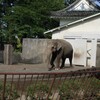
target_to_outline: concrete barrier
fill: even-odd
[[[45,59],[47,51],[47,46],[50,44],[51,40],[52,39],[35,39],[25,38],[24,40],[23,38],[22,52],[22,62],[27,63],[36,63],[34,64],[39,63],[41,63],[45,62]]]

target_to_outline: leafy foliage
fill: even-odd
[[[14,100],[18,98],[19,96],[19,95],[15,87],[10,85],[11,84],[7,83],[5,89],[5,99],[8,100]],[[0,82],[0,100],[2,100],[2,95],[3,91],[4,87],[3,89],[3,84],[4,83]],[[11,90],[11,88],[12,88],[12,89]]]
[[[75,98],[76,96],[76,99],[81,100],[83,100],[88,99],[88,100],[92,97],[94,97],[94,100],[99,100],[100,98],[100,87],[99,83],[100,85],[100,80],[97,79],[93,77],[91,78],[85,79],[83,78],[75,80],[73,79],[67,80],[60,86],[59,87],[60,92],[59,93],[61,97],[61,100],[71,100]]]
[[[44,35],[44,31],[57,27],[59,24],[59,23],[58,19],[51,19],[50,16],[50,11],[54,11],[59,10],[65,7],[64,0],[0,0],[0,27],[1,25],[0,34],[0,41],[2,41],[6,43],[11,43],[15,45],[16,43],[17,45],[17,40],[16,35],[22,43],[22,41],[23,38],[50,38],[50,36]],[[20,44],[19,42],[18,46]],[[15,47],[17,47],[16,45]]]
[[[46,99],[47,94],[49,91],[49,85],[48,85],[44,83],[43,84],[37,83],[39,84],[34,84],[30,85],[27,89],[27,94],[28,92],[27,97],[29,97],[33,100],[37,100],[36,99],[38,100],[42,99],[40,100],[44,100],[45,97]]]

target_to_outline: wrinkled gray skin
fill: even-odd
[[[68,58],[70,63],[70,66],[72,66],[73,51],[72,45],[68,42],[64,40],[58,39],[54,39],[56,40],[52,40],[52,44],[51,49],[49,55],[49,63],[47,63],[51,65],[50,69],[54,68],[52,67],[63,68],[65,66],[65,62],[66,58]]]

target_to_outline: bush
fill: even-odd
[[[60,86],[59,87],[60,92],[59,92],[61,100],[72,100],[76,98],[76,99],[81,100],[79,99],[83,100],[88,99],[88,100],[92,98],[96,98],[93,100],[99,100],[100,98],[100,80],[99,80],[95,78],[90,78],[86,79],[82,78],[81,79],[77,79],[73,80],[75,79],[67,80]]]
[[[18,98],[19,97],[18,93],[13,85],[11,88],[11,84],[8,84],[7,82],[5,89],[5,99],[7,100],[11,99],[9,100],[14,100]],[[0,100],[2,100],[3,88],[3,83],[0,83]]]
[[[27,90],[27,99],[28,97],[32,100],[44,100],[46,97],[49,90],[49,85],[48,85],[44,83],[40,84],[41,83],[36,83],[38,84],[33,84],[28,87]]]

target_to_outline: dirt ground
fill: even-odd
[[[6,73],[4,72],[10,73],[8,72],[22,73],[20,72],[24,73],[28,73],[41,72],[41,73],[44,72],[61,72],[74,71],[84,69],[86,69],[90,67],[78,66],[68,67],[67,65],[62,69],[58,70],[54,70],[54,69],[50,71],[48,71],[48,68],[45,63],[41,64],[25,64],[21,63],[19,64],[8,65],[0,64],[0,73]]]

